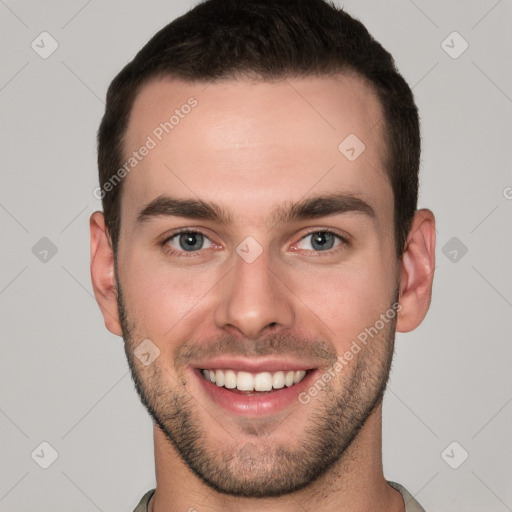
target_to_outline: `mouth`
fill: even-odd
[[[203,378],[220,388],[224,388],[233,392],[248,394],[270,392],[285,388],[289,388],[300,383],[306,376],[309,370],[291,370],[265,371],[256,373],[244,371],[238,371],[231,369],[199,369]]]
[[[320,374],[320,370],[303,363],[278,360],[255,361],[243,360],[221,359],[207,363],[200,364],[191,369],[199,388],[208,402],[215,408],[220,407],[223,412],[241,416],[256,418],[279,414],[298,406],[302,407],[298,396],[317,380]]]

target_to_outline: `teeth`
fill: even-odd
[[[285,385],[285,376],[283,371],[278,371],[273,374],[272,379],[272,387],[275,389],[280,389],[284,387]]]
[[[238,390],[245,391],[251,391],[255,389],[254,384],[254,379],[251,373],[239,371],[237,377],[236,386]]]
[[[233,389],[236,388],[237,384],[237,374],[232,370],[226,370],[224,373],[224,386],[229,389]]]
[[[254,391],[269,391],[272,389],[273,381],[272,374],[269,372],[264,372],[256,375],[254,379]]]
[[[220,387],[225,387],[229,389],[237,389],[241,391],[269,391],[273,389],[281,389],[286,386],[289,387],[300,382],[306,376],[306,371],[302,370],[298,371],[287,371],[265,372],[254,374],[248,372],[242,371],[237,372],[229,369],[225,370],[209,370],[203,369],[202,373],[205,379],[215,384]]]
[[[293,383],[296,384],[301,381],[304,376],[301,371],[295,371],[294,376],[294,378]]]

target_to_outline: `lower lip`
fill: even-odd
[[[306,389],[315,378],[319,370],[309,370],[303,380],[293,386],[267,392],[254,392],[254,394],[238,393],[217,385],[205,379],[202,375],[201,370],[195,369],[194,373],[199,381],[202,387],[211,400],[228,411],[235,414],[253,417],[265,416],[275,414],[283,410],[293,404],[299,404],[298,395]]]

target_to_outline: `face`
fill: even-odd
[[[385,151],[381,108],[375,94],[356,77],[336,76],[253,83],[247,80],[229,80],[208,84],[192,84],[168,79],[151,82],[140,91],[133,108],[126,137],[126,160],[138,150],[137,162],[125,177],[121,210],[121,230],[116,270],[119,312],[128,360],[141,400],[176,451],[200,479],[218,491],[239,496],[276,496],[304,487],[343,459],[343,454],[382,397],[392,357],[395,322],[392,307],[397,298],[399,271],[393,239],[393,194],[383,166]]]

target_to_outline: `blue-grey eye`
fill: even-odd
[[[317,231],[309,234],[300,240],[298,247],[301,249],[319,251],[326,251],[331,249],[335,247],[341,243],[340,237],[331,232],[327,231]]]
[[[173,249],[178,250],[186,251],[188,252],[197,251],[211,246],[211,242],[206,236],[201,233],[192,231],[188,232],[182,232],[175,235],[169,239],[168,243]]]

